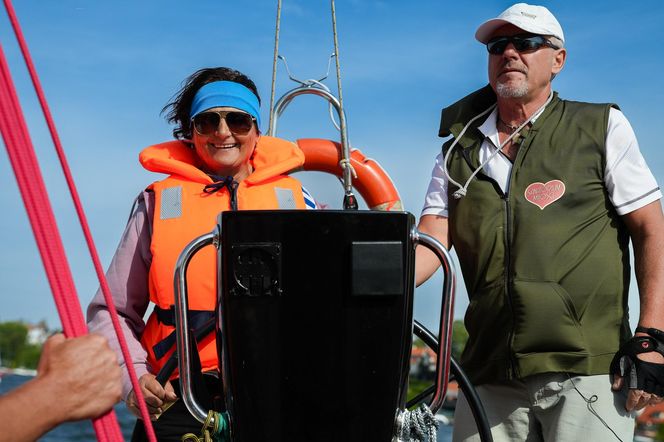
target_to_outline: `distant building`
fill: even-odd
[[[654,440],[658,435],[660,426],[664,424],[664,403],[645,407],[636,419],[635,440]]]
[[[28,344],[33,345],[37,345],[41,346],[45,341],[48,337],[49,332],[46,325],[43,321],[35,325],[31,324],[26,324],[27,328],[28,328],[27,339]]]
[[[427,347],[413,347],[411,351],[410,364],[410,372],[412,376],[422,379],[432,379],[435,373],[436,367],[436,355],[434,351]]]
[[[638,424],[650,425],[654,424],[655,425],[664,424],[664,403],[659,404],[645,407],[640,415],[636,419]]]

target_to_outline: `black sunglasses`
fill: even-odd
[[[254,117],[246,113],[238,111],[206,111],[196,115],[192,119],[193,126],[198,134],[207,136],[212,135],[217,132],[221,122],[221,118],[225,120],[229,130],[234,134],[243,135],[248,133],[251,129],[255,121]]]
[[[502,55],[509,43],[513,44],[515,49],[519,52],[535,51],[544,46],[545,46],[555,49],[561,49],[542,36],[538,35],[520,34],[522,35],[506,36],[493,38],[486,44],[488,52],[493,55]]]

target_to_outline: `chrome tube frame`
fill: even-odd
[[[178,364],[182,399],[187,409],[199,422],[204,423],[208,416],[208,411],[203,408],[194,396],[190,367],[191,357],[190,338],[187,313],[188,309],[188,296],[186,276],[188,265],[193,256],[204,247],[211,245],[218,245],[219,234],[218,229],[214,231],[200,236],[189,243],[183,250],[177,259],[174,277],[174,291],[176,342],[178,356]]]
[[[211,245],[218,246],[220,235],[218,228],[213,232],[200,236],[189,243],[177,258],[174,280],[176,343],[179,356],[178,363],[183,402],[191,414],[200,422],[204,424],[208,414],[194,396],[190,368],[191,356],[190,339],[187,313],[188,307],[188,296],[186,274],[189,263],[193,256],[204,247]],[[445,276],[442,294],[441,313],[439,333],[439,344],[437,354],[435,391],[432,399],[428,406],[433,413],[437,412],[443,404],[449,380],[453,310],[456,282],[456,272],[449,252],[440,242],[431,236],[420,232],[414,226],[411,232],[411,239],[416,245],[420,243],[435,253],[443,266]]]
[[[344,191],[346,196],[352,195],[352,172],[350,166],[350,148],[348,140],[346,119],[345,114],[342,110],[339,100],[329,92],[313,84],[295,88],[285,93],[277,102],[271,112],[270,119],[271,123],[268,132],[268,136],[276,136],[278,119],[295,97],[308,94],[320,96],[330,103],[336,109],[339,119],[340,132],[342,151],[342,158],[348,166],[343,167],[343,173],[342,180]]]
[[[445,277],[443,286],[439,335],[439,342],[437,354],[435,388],[433,397],[428,407],[435,414],[443,404],[449,379],[453,320],[453,309],[456,285],[456,270],[450,254],[441,242],[431,236],[418,231],[414,226],[411,232],[411,240],[416,244],[422,244],[436,254],[442,265]]]

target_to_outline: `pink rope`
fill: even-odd
[[[54,215],[47,196],[44,191],[45,187],[27,131],[9,73],[5,57],[0,46],[0,129],[25,205],[46,272],[62,322],[64,332],[68,336],[80,336],[87,332],[80,305],[77,298],[72,276],[66,260],[64,249],[58,233]],[[114,414],[113,410],[96,420],[93,424],[99,441],[112,441],[123,440]],[[114,427],[108,421],[115,423]]]
[[[59,235],[38,164],[22,114],[5,59],[0,47],[3,78],[9,97],[2,96],[4,114],[5,97],[13,108],[18,127],[10,125],[1,133],[16,137],[16,146],[24,146],[24,149],[17,148],[22,179],[15,166],[19,186],[27,184],[28,191],[21,190],[36,237],[43,235],[47,246],[45,251],[51,264],[46,267],[49,281],[54,280],[57,288],[51,282],[51,287],[66,336],[75,336],[88,333]],[[148,438],[152,442],[156,442],[156,438],[124,335],[113,300],[68,163],[48,105],[19,23],[10,0],[4,0],[5,5],[39,100],[77,213],[111,318],[137,400]],[[92,422],[100,440],[97,424],[100,420],[102,426],[116,437],[109,440],[122,440],[113,410],[107,415],[112,415],[113,422],[103,417]],[[37,215],[42,212],[47,212],[43,221]],[[7,151],[11,150],[9,144],[6,140]],[[32,195],[26,199],[25,193]],[[61,280],[60,275],[67,275]],[[36,187],[37,191],[31,192]]]

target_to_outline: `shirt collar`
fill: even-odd
[[[495,148],[500,145],[497,126],[498,112],[497,106],[488,116],[484,122],[477,129],[484,135],[485,139],[489,139]],[[544,111],[547,108],[545,107],[535,114],[531,120],[531,126],[535,122]]]

